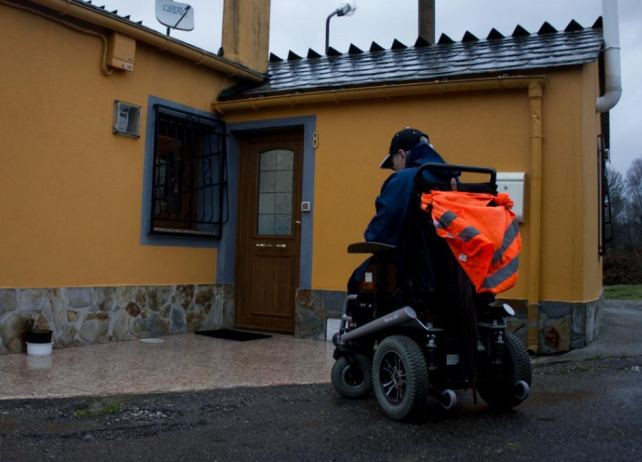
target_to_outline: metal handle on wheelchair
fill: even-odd
[[[492,185],[496,185],[496,170],[492,168],[459,165],[451,164],[429,163],[425,163],[418,167],[417,178],[422,178],[423,171],[442,172],[446,173],[449,172],[456,173],[461,172],[465,172],[487,174],[490,176],[490,182]]]

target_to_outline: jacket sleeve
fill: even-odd
[[[407,206],[412,192],[412,172],[407,169],[395,173],[386,180],[383,185],[380,194],[375,201],[376,213],[370,222],[364,233],[364,237],[366,241],[383,243],[393,245],[398,245],[402,229]]]

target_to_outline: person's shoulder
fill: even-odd
[[[417,167],[408,167],[395,172],[389,176],[386,182],[391,182],[396,183],[400,182],[407,181],[408,178],[412,178],[417,171]]]
[[[395,172],[399,174],[399,179],[402,180],[413,179],[416,174],[418,170],[418,166],[411,166],[413,167],[408,167],[401,170],[397,172]]]
[[[416,168],[406,168],[395,172],[388,177],[385,181],[382,186],[382,190],[401,189],[405,188],[407,185],[412,184],[412,182],[417,170]]]

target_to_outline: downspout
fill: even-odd
[[[600,113],[606,112],[613,108],[618,102],[622,94],[621,81],[620,52],[619,31],[619,24],[617,4],[617,0],[602,0],[603,18],[604,50],[605,76],[605,94],[596,98],[596,111]]]
[[[538,353],[539,339],[539,320],[541,272],[541,213],[542,191],[542,99],[543,92],[541,83],[537,81],[531,81],[528,93],[530,102],[531,122],[531,153],[530,176],[530,208],[528,286],[527,315],[528,324],[527,333],[527,348],[534,353]]]

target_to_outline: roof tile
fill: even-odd
[[[529,32],[520,25],[517,25],[512,34],[513,37],[526,37],[530,35],[530,32]]]
[[[440,45],[445,44],[450,44],[455,42],[447,35],[443,33],[442,33],[438,41],[439,46]]]
[[[466,31],[462,39],[462,42],[475,42],[479,41],[479,40],[475,35],[468,31]]]
[[[446,78],[488,74],[493,75],[564,66],[577,65],[597,59],[602,47],[602,30],[590,28],[575,31],[548,32],[543,35],[530,34],[518,26],[515,31],[517,36],[502,37],[498,32],[489,34],[489,39],[463,43],[448,42],[449,38],[443,34],[438,45],[408,48],[408,47],[385,50],[373,41],[369,52],[353,54],[342,54],[330,47],[326,56],[313,57],[284,61],[271,60],[265,81],[255,86],[232,87],[221,94],[220,100],[233,99],[285,93],[375,85],[427,81]]]
[[[408,47],[397,39],[394,39],[392,44],[391,49],[394,50],[406,49]]]
[[[487,37],[487,40],[495,40],[504,38],[504,35],[500,33],[497,29],[493,28],[492,28]]]

